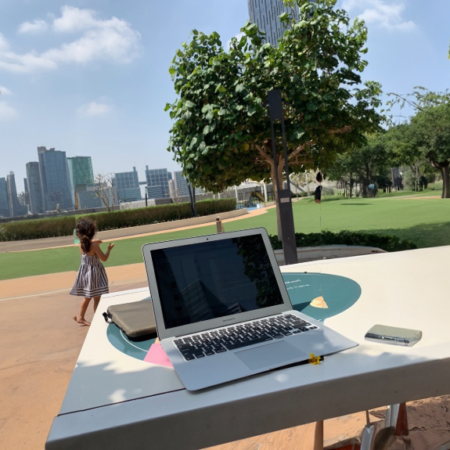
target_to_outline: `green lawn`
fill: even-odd
[[[325,201],[319,205],[307,198],[293,204],[296,232],[310,233],[326,230],[335,232],[345,230],[368,232],[395,236],[413,241],[419,248],[446,245],[450,245],[450,200],[434,199],[415,200],[396,197],[365,199],[360,198],[348,200],[335,197],[330,201]],[[0,253],[0,280],[75,270],[79,267],[79,248],[65,248],[15,253]],[[117,242],[110,259],[105,266],[117,266],[142,262],[141,248],[144,243],[215,233],[215,225],[182,231],[122,240]],[[265,227],[270,234],[276,234],[276,222],[275,209],[270,209],[266,214],[225,224],[225,231],[232,231],[256,227]],[[430,194],[423,192],[421,196]]]

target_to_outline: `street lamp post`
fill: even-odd
[[[277,192],[278,192],[278,205],[280,217],[284,258],[286,264],[294,264],[298,263],[297,251],[295,235],[295,229],[293,215],[290,184],[286,140],[285,136],[284,119],[282,106],[281,91],[277,89],[269,92],[268,97],[269,111],[271,126],[272,145]],[[285,171],[287,183],[287,189],[283,189],[279,182],[274,125],[275,120],[281,122],[282,139],[285,163]]]

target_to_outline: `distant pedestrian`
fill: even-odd
[[[91,324],[85,319],[85,314],[92,298],[94,299],[94,314],[98,306],[102,294],[108,293],[109,291],[107,274],[101,261],[107,261],[114,246],[114,243],[109,243],[106,253],[101,250],[100,245],[102,241],[93,239],[97,231],[95,222],[88,219],[81,219],[76,226],[76,234],[80,241],[81,264],[74,284],[70,293],[72,295],[85,297],[81,304],[79,314],[73,318],[77,323],[88,326]]]

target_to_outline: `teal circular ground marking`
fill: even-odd
[[[155,338],[144,340],[135,341],[128,338],[123,331],[118,328],[114,323],[109,323],[107,330],[107,337],[109,341],[116,349],[129,356],[133,357],[137,359],[144,360],[145,357],[152,344],[155,342]],[[141,301],[151,301],[150,297],[144,299]]]
[[[348,278],[334,275],[315,273],[290,273],[288,274],[282,274],[294,309],[322,321],[328,318],[336,315],[350,308],[359,298],[361,293],[361,289],[358,283]],[[127,355],[143,361],[152,344],[155,342],[155,338],[139,341],[132,341],[114,324],[109,324],[107,330],[107,337],[110,343],[118,350]],[[323,309],[314,307],[310,305],[311,301],[318,297],[323,297],[328,307]],[[148,298],[142,301],[150,301]]]
[[[155,342],[155,338],[139,341],[133,341],[128,338],[115,324],[111,323],[107,329],[107,337],[109,341],[116,349],[129,356],[133,357],[137,359],[144,360],[145,357],[152,344]]]
[[[291,273],[283,275],[287,290],[294,309],[321,321],[341,313],[351,307],[359,298],[361,294],[361,289],[360,285],[351,279],[344,277],[335,275],[316,273]],[[317,308],[310,305],[311,302],[318,297],[322,297],[329,308]]]

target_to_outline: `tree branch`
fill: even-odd
[[[298,147],[289,155],[288,154],[288,159],[289,161],[294,158],[306,148],[306,146],[311,145],[312,145],[315,143],[311,140],[306,143]]]
[[[271,165],[275,164],[274,163],[273,158],[269,156],[265,150],[258,144],[255,144],[255,146],[259,153],[261,157]]]
[[[339,134],[344,134],[349,132],[353,129],[352,128],[351,126],[346,126],[340,129],[332,129],[328,130],[328,134],[334,135]]]

